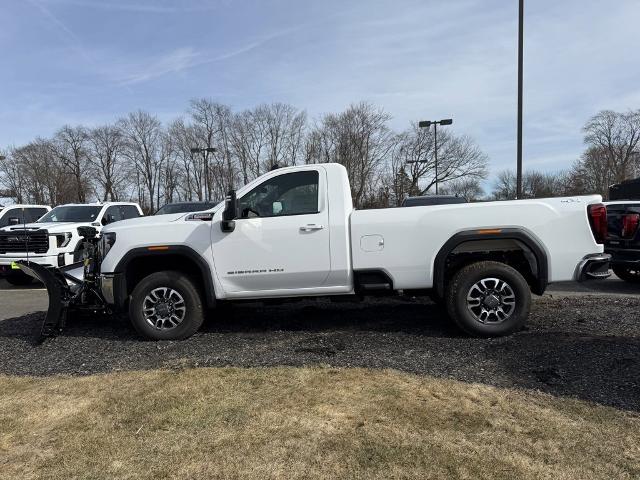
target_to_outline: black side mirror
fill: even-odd
[[[225,200],[225,208],[222,214],[221,228],[223,232],[232,232],[235,228],[235,221],[234,221],[237,217],[237,202],[236,191],[233,189],[229,191]]]
[[[19,225],[20,223],[20,219],[16,217],[10,217],[8,220],[8,225]]]
[[[105,215],[102,220],[102,225],[107,225],[111,223],[115,220],[114,216],[111,214],[105,214]]]

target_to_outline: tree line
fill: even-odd
[[[39,137],[25,145],[6,148],[0,159],[0,196],[8,197],[18,203],[38,203],[55,205],[72,202],[134,200],[149,214],[165,203],[177,201],[221,200],[230,188],[242,186],[275,166],[335,162],[347,167],[355,207],[360,208],[397,206],[405,197],[433,193],[437,180],[441,193],[461,195],[471,200],[515,198],[515,174],[509,171],[499,172],[488,196],[481,187],[488,174],[488,158],[472,138],[445,130],[439,131],[437,178],[435,164],[433,130],[419,128],[415,122],[405,131],[397,132],[390,127],[391,114],[367,102],[353,104],[341,112],[327,114],[311,122],[305,111],[284,103],[263,104],[243,111],[234,111],[228,106],[206,98],[192,100],[184,115],[166,124],[149,112],[134,111],[110,124],[93,127],[64,125],[50,138]],[[524,196],[534,197],[588,193],[606,193],[608,186],[639,173],[639,160],[636,149],[640,133],[640,111],[624,113],[604,111],[593,117],[584,127],[586,151],[567,171],[552,173],[529,171],[524,174]]]

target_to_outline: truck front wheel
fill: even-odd
[[[520,273],[509,265],[493,261],[482,261],[465,266],[454,274],[447,286],[445,299],[448,314],[461,329],[470,335],[487,337],[507,335],[516,331],[524,325],[530,311],[531,297],[530,289],[526,281]]]
[[[178,340],[185,339],[196,333],[204,321],[204,312],[200,293],[190,278],[181,272],[173,271],[165,271],[151,274],[140,281],[134,289],[132,293],[129,305],[129,316],[132,323],[137,332],[146,337],[155,340]]]

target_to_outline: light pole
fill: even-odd
[[[438,162],[437,151],[438,147],[437,142],[437,125],[451,125],[454,121],[451,119],[444,119],[437,121],[420,121],[418,124],[419,128],[429,128],[432,124],[434,127],[434,151],[435,173],[435,184],[436,196],[438,193]],[[409,161],[406,163],[426,163],[426,160],[417,160],[415,161]]]
[[[208,167],[207,154],[216,152],[216,149],[213,147],[202,147],[204,148],[196,147],[192,147],[190,150],[192,154],[201,153],[203,156],[204,163],[205,187],[205,201],[209,201],[209,171]]]
[[[522,130],[523,126],[523,32],[524,10],[524,0],[519,0],[519,20],[518,43],[518,78],[517,111],[517,172],[516,198],[520,199],[522,196],[522,138],[523,134]]]

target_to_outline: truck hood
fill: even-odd
[[[176,221],[189,214],[186,213],[177,213],[175,214],[168,214],[164,215],[140,217],[116,222],[103,228],[102,232],[116,232],[123,229],[128,229],[132,227],[140,227],[162,225],[166,225]]]
[[[25,225],[20,224],[2,228],[1,231],[8,231],[19,230],[25,228],[29,230],[33,230],[46,229],[50,233],[62,233],[72,231],[82,226],[90,226],[92,223],[82,222],[44,222],[42,223],[29,223]]]

